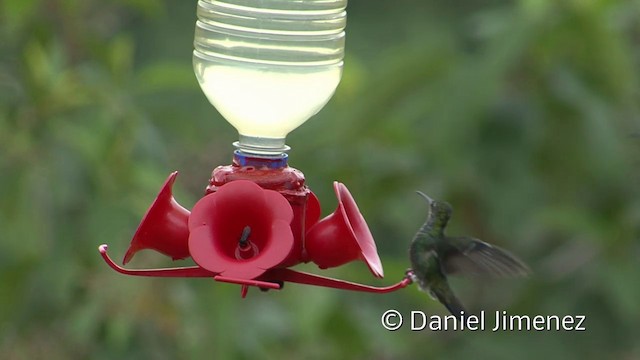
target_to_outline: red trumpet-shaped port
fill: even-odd
[[[290,226],[294,236],[294,246],[289,255],[279,266],[284,267],[294,266],[302,262],[308,262],[304,249],[305,237],[306,232],[320,219],[321,212],[318,200],[312,192],[305,185],[304,175],[298,170],[287,165],[287,156],[276,158],[255,157],[235,151],[232,165],[220,166],[215,168],[206,191],[210,193],[216,192],[218,188],[228,183],[240,180],[250,180],[264,189],[277,191],[287,199],[293,211],[293,219]]]
[[[309,259],[318,265],[321,269],[339,266],[357,259],[363,260],[375,277],[383,277],[383,269],[373,237],[364,218],[360,212],[354,199],[344,184],[334,181],[334,190],[338,199],[338,206],[336,211],[318,222],[307,232],[305,245]]]
[[[173,172],[168,177],[156,198],[147,211],[137,230],[123,259],[123,264],[127,264],[137,252],[143,249],[152,249],[170,257],[174,260],[183,259],[189,257],[188,239],[189,235],[188,225],[189,211],[177,203],[172,194],[172,187],[179,172]]]
[[[294,244],[294,239],[290,224],[293,218],[293,213],[290,203],[279,193],[272,190],[266,190],[249,180],[236,180],[219,187],[217,191],[205,196],[196,203],[189,219],[189,250],[194,261],[203,268],[226,277],[234,277],[244,279],[254,279],[269,269],[279,265],[290,253]]]

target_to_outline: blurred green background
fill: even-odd
[[[387,278],[374,281],[361,261],[321,273],[382,286],[399,280],[408,266],[407,245],[426,215],[425,203],[413,192],[418,189],[450,202],[455,210],[449,234],[470,234],[514,251],[530,264],[535,274],[526,280],[484,281],[455,279],[453,286],[470,310],[505,310],[517,314],[584,314],[586,332],[411,332],[407,326],[392,333],[380,326],[380,316],[388,309],[444,314],[444,308],[413,287],[382,296],[288,284],[284,291],[264,293],[251,289],[247,299],[240,299],[239,287],[201,279],[146,279],[121,276],[110,270],[98,256],[97,245],[108,242],[111,254],[120,260],[138,223],[170,171],[181,171],[174,191],[179,202],[189,209],[201,195],[214,166],[229,163],[236,133],[205,100],[192,71],[191,58],[196,2],[159,0],[3,0],[0,7],[0,359],[514,359],[640,359],[640,12],[640,1],[602,0],[350,1],[344,77],[333,99],[320,113],[288,137],[291,165],[303,170],[326,215],[336,207],[331,182],[339,179],[350,188],[375,235]],[[138,255],[130,265],[137,268],[182,265],[149,250]]]

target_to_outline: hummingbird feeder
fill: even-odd
[[[355,260],[363,260],[375,278],[383,278],[383,269],[372,234],[353,197],[344,184],[335,181],[333,185],[338,204],[333,213],[321,219],[321,208],[318,199],[306,185],[303,173],[289,166],[285,136],[319,111],[333,95],[342,75],[347,0],[199,0],[198,6],[193,58],[194,70],[203,91],[209,100],[239,132],[232,164],[215,168],[204,195],[190,211],[181,206],[171,194],[178,172],[171,173],[142,220],[123,259],[125,266],[139,250],[152,249],[176,260],[191,257],[197,266],[155,269],[126,269],[116,264],[107,254],[107,245],[100,245],[99,250],[106,263],[119,273],[136,276],[167,277],[209,277],[217,281],[241,285],[241,296],[245,297],[250,285],[264,289],[280,289],[287,282],[374,293],[388,293],[411,284],[410,274],[406,274],[398,283],[385,287],[375,287],[293,270],[292,266],[313,261],[320,269],[337,267]]]

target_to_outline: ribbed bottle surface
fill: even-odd
[[[346,1],[294,0],[199,0],[198,5],[198,20],[196,25],[195,42],[196,54],[206,60],[210,57],[214,60],[223,59],[267,65],[306,66],[331,65],[342,61],[344,48],[344,30],[346,23]]]
[[[262,148],[267,153],[283,148],[286,135],[320,110],[331,97],[340,80],[344,53],[344,46],[347,0],[199,0],[198,5],[198,20],[196,24],[194,47],[194,69],[202,89],[209,100],[218,110],[240,133],[240,148]]]

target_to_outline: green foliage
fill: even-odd
[[[361,262],[327,272],[338,277],[378,284],[389,283],[401,277],[408,264],[406,249],[426,210],[414,189],[451,202],[455,210],[450,232],[474,235],[519,253],[534,269],[534,276],[523,281],[453,282],[469,309],[503,310],[519,314],[585,314],[588,331],[581,333],[543,332],[412,332],[407,328],[387,333],[378,321],[386,309],[444,314],[443,309],[414,288],[380,296],[288,285],[283,292],[252,292],[242,301],[237,287],[202,280],[137,279],[120,276],[107,269],[97,254],[97,244],[109,243],[112,254],[123,254],[140,218],[170,170],[181,170],[176,189],[178,200],[189,209],[202,193],[212,167],[229,162],[235,131],[212,109],[199,89],[190,66],[196,3],[179,1],[7,0],[0,3],[0,353],[4,359],[151,359],[448,358],[610,358],[631,359],[640,357],[640,286],[640,161],[639,97],[640,91],[639,2],[622,0],[435,1],[368,2],[351,1],[344,78],[329,106],[289,137],[291,164],[305,172],[307,181],[320,198],[326,215],[335,205],[330,181],[342,180],[352,191],[375,234],[387,277],[384,281],[372,281]],[[158,254],[142,252],[131,266],[140,267],[175,265]]]

